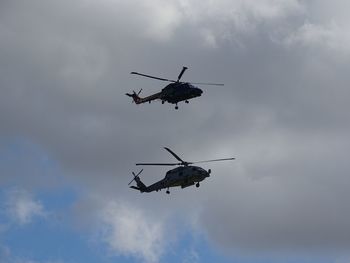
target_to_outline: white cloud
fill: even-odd
[[[10,218],[21,225],[24,225],[32,222],[35,217],[43,217],[47,215],[41,202],[34,199],[31,194],[24,190],[16,189],[8,192],[7,200],[6,204],[7,212]]]
[[[141,258],[147,262],[158,262],[164,251],[164,245],[166,242],[164,238],[164,226],[161,220],[151,217],[141,210],[135,207],[111,201],[103,209],[100,218],[104,225],[104,228],[102,232],[102,239],[107,242],[111,249],[121,255],[130,255]]]
[[[182,261],[182,263],[193,263],[200,262],[200,259],[199,254],[194,248],[190,248],[186,253]]]
[[[3,263],[65,263],[64,261],[58,260],[42,260],[38,261],[38,260],[25,259],[21,257],[19,257],[13,254],[10,248],[6,246],[0,244],[0,262]],[[72,263],[74,262],[69,262]]]
[[[192,18],[196,20],[203,20],[209,17],[213,18],[216,17],[220,22],[222,18],[235,20],[237,16],[245,16],[243,17],[251,16],[256,19],[273,19],[289,15],[292,12],[298,11],[299,12],[305,8],[296,0],[286,0],[282,1],[270,0],[263,0],[258,2],[253,0],[225,0],[213,1],[209,0],[201,1],[180,0],[179,2],[184,9],[185,13]]]
[[[306,23],[300,27],[297,31],[288,36],[285,40],[285,43],[290,46],[291,45],[302,45],[308,47],[322,47],[328,49],[332,51],[345,52],[350,52],[350,35],[348,30],[342,27],[334,21],[326,25],[322,25],[309,23]]]
[[[278,21],[272,29],[276,31],[282,19],[287,18],[292,15],[300,14],[304,12],[304,7],[298,0],[286,0],[282,1],[270,0],[257,1],[251,0],[247,1],[241,0],[236,0],[232,1],[228,0],[210,1],[211,0],[201,1],[194,1],[182,0],[180,1],[186,20],[185,24],[192,24],[198,31],[204,42],[209,46],[217,46],[219,41],[227,41],[240,43],[239,34],[251,34],[256,32],[257,27],[261,24]]]
[[[159,0],[149,1],[138,0],[126,1],[112,1],[108,0],[98,1],[83,0],[81,4],[91,12],[105,15],[104,23],[105,21],[112,22],[118,27],[128,28],[129,33],[145,37],[157,41],[165,41],[171,38],[183,19],[176,0],[172,1],[163,1]],[[108,10],[108,15],[106,18],[106,10]],[[107,20],[113,17],[111,21]]]

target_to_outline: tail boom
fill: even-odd
[[[140,101],[142,100],[135,92],[132,94],[128,93],[124,94],[132,98],[135,103],[135,104],[139,104],[143,102]]]
[[[149,188],[144,184],[138,176],[136,176],[135,179],[137,186],[130,186],[130,188],[137,190],[138,190],[142,193],[145,192],[149,192]]]
[[[151,103],[150,102],[153,100],[160,99],[161,92],[151,95],[147,97],[142,98],[138,96],[139,94],[139,93],[137,94],[134,90],[132,94],[128,93],[124,94],[132,98],[135,103],[135,104],[139,104],[147,102]]]

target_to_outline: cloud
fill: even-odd
[[[349,53],[350,34],[345,29],[340,26],[335,22],[328,25],[322,25],[307,23],[303,24],[297,31],[286,38],[285,41],[287,45],[304,45],[311,48],[318,47],[322,47],[338,53],[345,54]]]
[[[128,256],[132,256],[147,262],[158,262],[165,251],[168,242],[165,236],[165,229],[164,220],[161,219],[127,202],[107,201],[100,204],[100,208],[98,212],[96,228],[98,232],[98,240],[106,243],[113,254]]]
[[[222,0],[214,2],[208,1],[180,1],[187,20],[187,24],[192,24],[200,34],[199,35],[209,47],[218,47],[225,43],[229,42],[241,47],[245,45],[243,39],[255,34],[260,30],[261,26],[265,26],[269,29],[271,34],[282,29],[284,25],[283,21],[291,17],[301,15],[304,11],[304,7],[299,1],[293,0],[276,1],[272,0],[257,1],[243,1],[239,0],[233,1]]]
[[[199,253],[193,248],[192,248],[187,251],[186,252],[186,253],[182,260],[182,263],[193,263],[200,262],[200,260]]]
[[[7,195],[6,208],[7,213],[11,220],[21,225],[29,224],[37,217],[45,217],[47,214],[41,202],[34,199],[31,194],[24,190],[15,189],[10,191],[9,191]]]
[[[23,259],[25,258],[15,256],[9,248],[0,244],[0,259],[2,263],[65,263],[64,261],[58,260],[43,260],[37,261],[39,260]]]
[[[20,137],[40,146],[82,190],[80,198],[86,201],[93,194],[106,201],[90,207],[84,215],[75,207],[80,216],[102,224],[100,239],[116,254],[131,255],[152,263],[158,261],[164,253],[164,234],[169,216],[188,222],[190,218],[196,217],[197,227],[207,234],[209,241],[221,248],[253,254],[268,251],[273,254],[284,250],[289,255],[301,254],[346,253],[349,249],[348,171],[349,133],[349,65],[347,56],[338,56],[348,52],[347,15],[339,1],[222,1],[181,1],[130,2],[110,1],[41,2],[5,1],[0,11],[1,58],[0,135],[4,138]],[[172,157],[162,150],[161,146],[168,146],[186,160],[193,161],[237,156],[235,163],[203,165],[206,169],[211,168],[214,174],[197,189],[173,190],[170,198],[158,193],[141,196],[127,187],[135,162],[168,161]],[[135,106],[123,93],[142,88],[144,96],[160,90],[164,83],[132,77],[128,73],[134,70],[175,79],[183,64],[190,67],[182,79],[186,81],[222,81],[226,86],[218,88],[203,87],[203,96],[174,112],[172,105],[151,104]],[[46,214],[43,205],[29,194],[18,191],[9,197],[9,215],[22,225]],[[149,184],[162,178],[167,169],[146,167],[144,181]],[[32,182],[15,180],[21,187]],[[7,183],[11,184],[11,176],[7,176]]]

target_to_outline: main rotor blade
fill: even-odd
[[[182,163],[187,163],[184,161],[171,150],[169,148],[165,147],[163,148],[165,149],[170,153],[179,161]]]
[[[235,160],[235,158],[224,158],[222,159],[207,160],[205,161],[192,162],[193,164],[196,163],[204,163],[211,162],[222,161]]]
[[[137,166],[141,165],[146,166],[146,165],[153,166],[169,166],[182,165],[182,163],[136,163]]]
[[[144,74],[136,72],[131,72],[131,74],[139,75],[142,76],[150,78],[159,80],[164,81],[172,82],[176,82],[178,81],[162,78],[156,77],[149,75]]]
[[[187,67],[183,67],[177,79],[177,81],[178,83],[184,73],[188,68]]]
[[[224,86],[224,84],[220,83],[208,83],[194,82],[186,82],[190,84],[203,85],[207,85],[220,86]]]

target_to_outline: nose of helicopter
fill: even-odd
[[[196,87],[195,92],[197,96],[201,96],[201,95],[203,92],[201,89],[197,88]]]
[[[202,175],[205,177],[210,177],[211,170],[209,169],[208,171],[204,170],[202,171]]]

